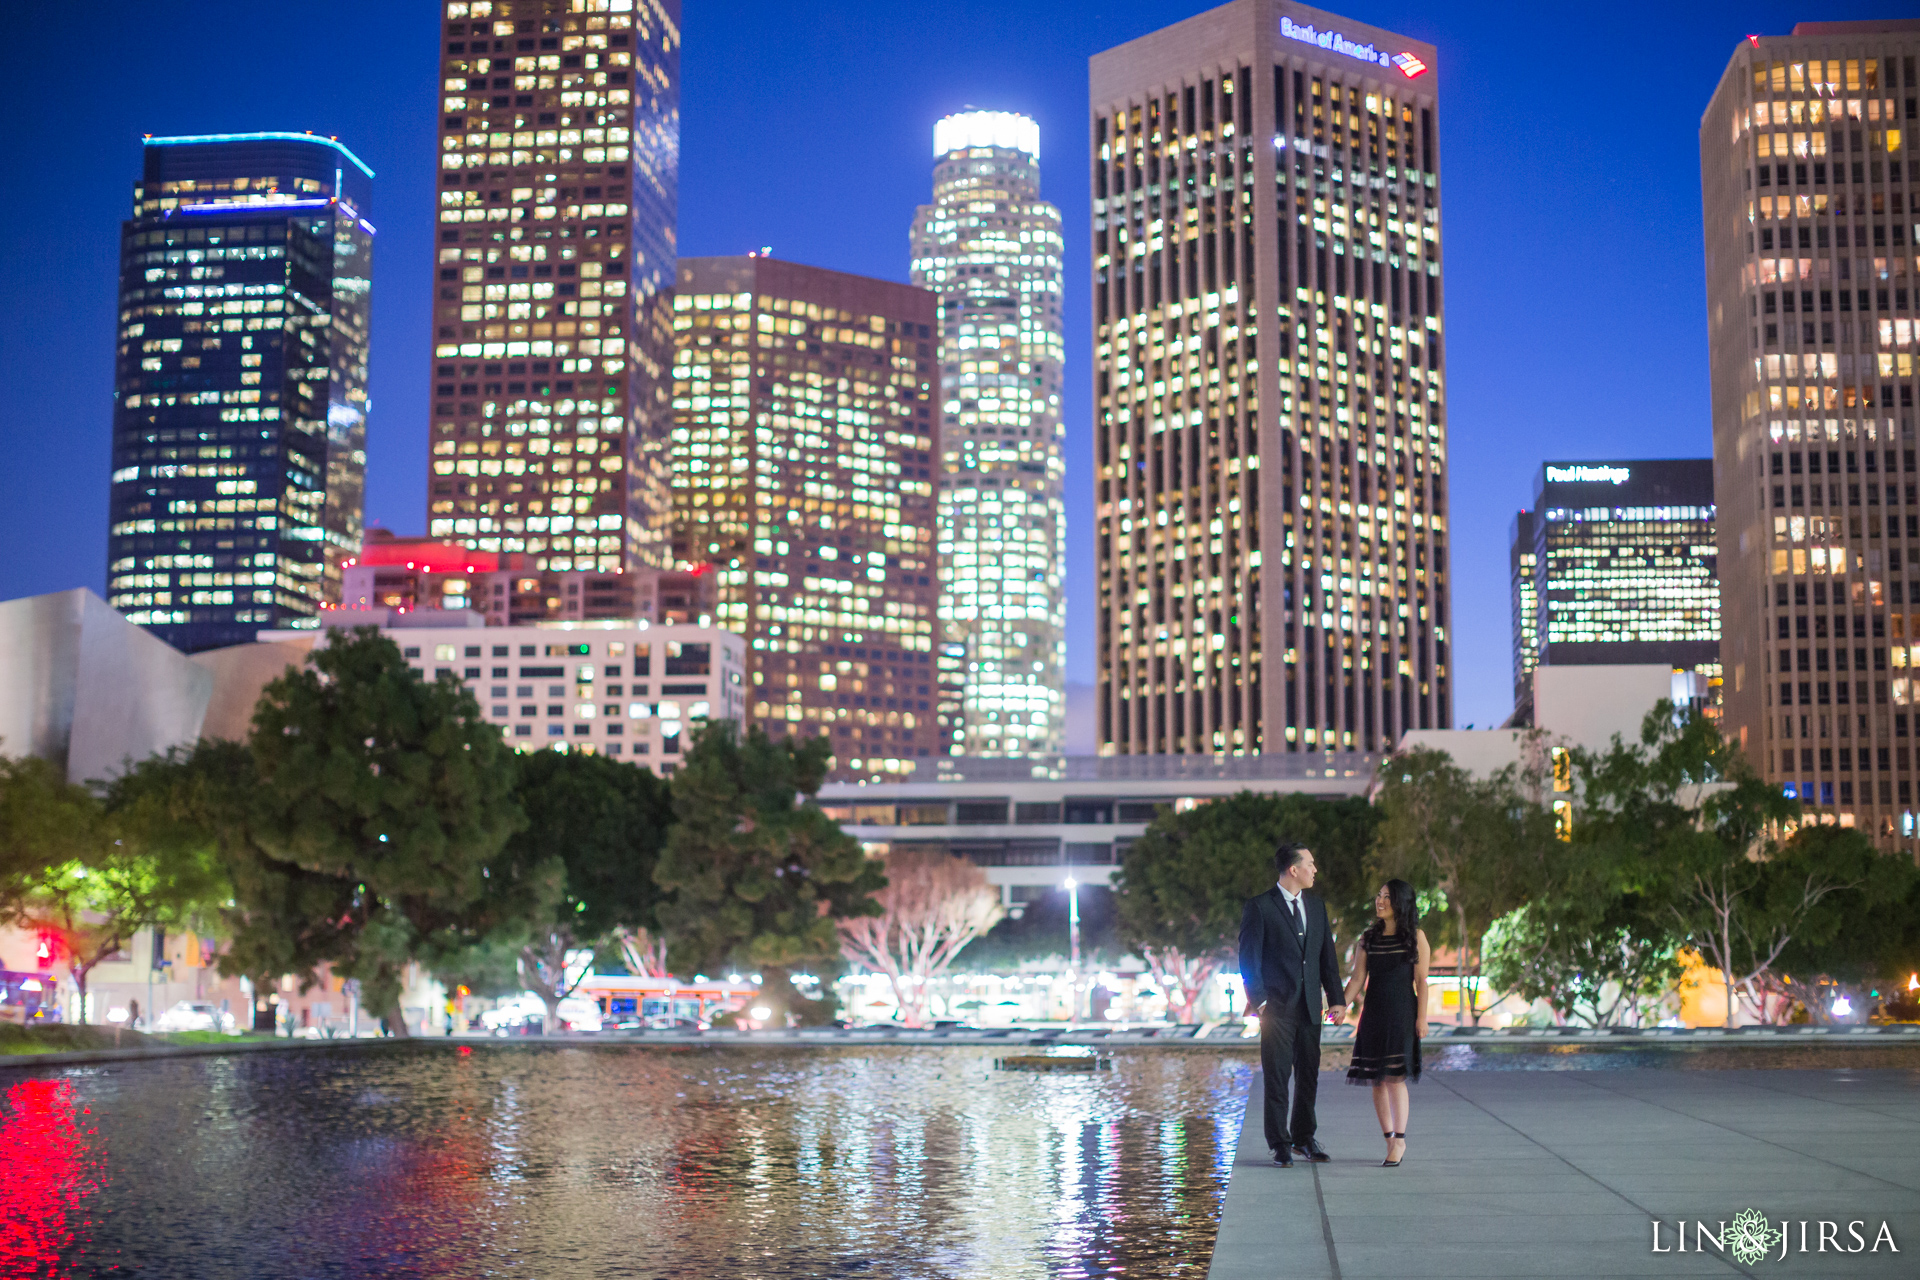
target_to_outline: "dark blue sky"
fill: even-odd
[[[1698,116],[1736,43],[1747,33],[1785,34],[1796,20],[1911,15],[1909,4],[1858,1],[1833,14],[1773,3],[1591,6],[1368,2],[1351,15],[1437,45],[1446,77],[1442,132],[1458,724],[1497,722],[1511,706],[1506,531],[1543,457],[1704,456],[1710,449],[1697,168]],[[433,4],[338,0],[319,7],[202,1],[11,6],[0,75],[8,125],[0,138],[0,440],[0,599],[84,585],[103,589],[117,233],[137,170],[140,135],[286,128],[336,134],[375,170],[376,269],[367,518],[405,532],[423,528],[438,16]],[[694,3],[685,15],[680,244],[685,255],[731,254],[770,244],[778,257],[903,280],[913,207],[928,196],[932,121],[966,105],[1028,112],[1040,121],[1045,194],[1062,208],[1067,233],[1070,679],[1093,679],[1085,65],[1089,55],[1202,10],[1170,0],[1102,4]]]

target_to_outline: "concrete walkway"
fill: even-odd
[[[1367,1278],[1754,1275],[1869,1277],[1920,1276],[1920,1072],[1900,1070],[1655,1070],[1430,1072],[1413,1087],[1407,1160],[1389,1170],[1368,1089],[1346,1086],[1343,1071],[1322,1072],[1319,1139],[1334,1158],[1328,1164],[1275,1168],[1265,1147],[1256,1095],[1248,1106],[1208,1280],[1290,1277]],[[1774,1222],[1789,1219],[1787,1255],[1743,1267],[1710,1246],[1697,1253],[1691,1223],[1704,1222],[1710,1232],[1751,1206]],[[1821,1220],[1838,1222],[1837,1241],[1851,1246],[1846,1224],[1859,1219],[1869,1247],[1884,1218],[1901,1252],[1817,1253]],[[1676,1250],[1675,1219],[1687,1220],[1689,1253]],[[1652,1219],[1661,1219],[1663,1253],[1653,1253]],[[1808,1252],[1798,1251],[1803,1218]]]

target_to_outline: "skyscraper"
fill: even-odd
[[[146,139],[131,218],[123,224],[108,555],[108,599],[114,607],[182,649],[191,651],[248,642],[262,628],[313,626],[319,609],[340,599],[341,565],[359,546],[363,511],[371,270],[371,171],[338,141],[309,134],[255,133]]]
[[[430,534],[486,551],[526,553],[539,569],[616,571],[666,567],[671,503],[668,469],[670,312],[677,207],[679,20],[678,0],[454,0],[444,8],[429,517]]]
[[[1038,127],[1029,117],[999,112],[970,112],[944,118],[934,128],[934,203],[918,208],[912,232],[912,280],[938,294],[942,445],[937,532],[941,581],[940,711],[946,749],[953,755],[1058,753],[1064,748],[1064,436],[1061,416],[1063,240],[1058,209],[1039,198]]]
[[[1526,723],[1532,689],[1526,676],[1537,665],[1667,664],[1694,677],[1695,697],[1710,701],[1720,688],[1719,627],[1720,608],[1712,463],[1708,458],[1619,461],[1548,461],[1537,476],[1533,509],[1517,517],[1511,561],[1515,568],[1515,656],[1517,718]]]
[[[1915,782],[1920,766],[1909,743],[1920,728],[1913,671],[1920,609],[1920,506],[1915,506],[1915,347],[1920,335],[1920,252],[1914,228],[1920,181],[1913,103],[1919,90],[1920,21],[1801,23],[1790,36],[1754,36],[1737,46],[1703,116],[1700,133],[1726,688],[1724,723],[1768,779],[1831,816],[1893,842],[1915,836]]]
[[[1092,58],[1093,242],[1101,751],[1115,754],[1382,751],[1405,729],[1450,725],[1442,301],[1440,255],[1436,53],[1428,46],[1334,15],[1277,0],[1238,0]]]
[[[937,382],[934,295],[914,287],[758,257],[682,259],[674,308],[673,468],[676,559],[714,569],[714,624],[746,637],[751,682],[747,723],[777,736],[831,734],[837,778],[896,778],[939,749],[933,656],[939,588],[934,539],[939,433],[932,411]]]

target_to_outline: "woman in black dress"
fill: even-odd
[[[1396,1167],[1404,1156],[1410,1101],[1407,1083],[1420,1077],[1420,1039],[1424,1034],[1430,952],[1427,939],[1419,929],[1417,900],[1411,884],[1394,878],[1381,887],[1375,898],[1376,920],[1356,945],[1354,970],[1345,992],[1346,1003],[1353,1008],[1364,987],[1365,996],[1354,1041],[1347,1082],[1372,1085],[1374,1104],[1388,1147],[1383,1167]]]

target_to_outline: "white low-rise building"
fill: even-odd
[[[1483,777],[1520,762],[1530,740],[1545,747],[1572,746],[1595,752],[1606,752],[1616,736],[1629,745],[1637,744],[1645,717],[1664,699],[1680,708],[1708,706],[1708,688],[1699,673],[1658,663],[1539,666],[1532,674],[1535,730],[1509,728],[1491,729],[1409,730],[1400,737],[1398,751],[1422,748],[1444,751],[1466,771]]]
[[[737,634],[715,628],[630,621],[558,621],[519,626],[487,626],[482,615],[469,610],[404,612],[375,609],[335,611],[326,616],[329,627],[376,624],[398,644],[409,663],[428,681],[448,673],[471,689],[484,715],[517,750],[556,749],[606,754],[669,776],[689,744],[692,728],[709,720],[741,721],[745,699],[745,644]],[[285,639],[286,633],[262,633],[262,643]]]
[[[874,854],[910,849],[937,849],[974,861],[1001,894],[1003,905],[1014,912],[1071,878],[1083,885],[1108,885],[1126,847],[1141,835],[1162,807],[1181,809],[1243,791],[1274,793],[1297,792],[1328,799],[1366,794],[1382,756],[1296,753],[1240,757],[1190,755],[962,757],[935,757],[919,762],[907,781],[880,783],[830,782],[821,788],[817,803]]]

